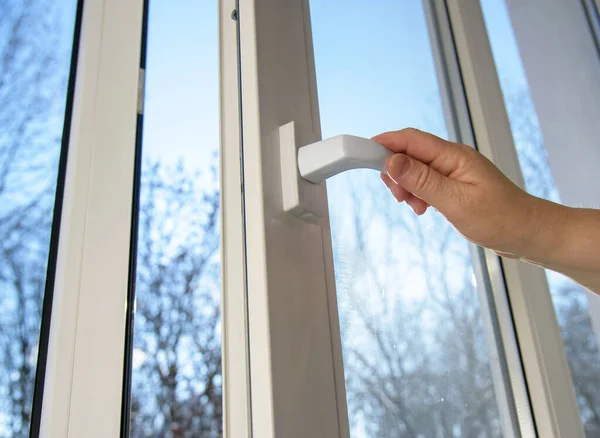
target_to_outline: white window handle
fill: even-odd
[[[302,177],[313,183],[319,183],[330,177],[350,169],[368,168],[384,172],[387,159],[394,153],[372,140],[360,137],[348,135],[339,135],[334,137],[298,148],[298,169]]]
[[[368,168],[385,172],[385,165],[387,160],[393,153],[377,143],[369,139],[347,135],[341,135],[321,141],[315,141],[314,133],[303,129],[293,121],[279,128],[282,193],[283,210],[308,222],[317,222],[326,210],[326,197],[324,193],[325,187],[320,184],[326,179],[344,171],[359,168]]]

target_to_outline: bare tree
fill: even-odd
[[[0,250],[0,436],[24,437],[28,434],[43,294],[59,151],[70,57],[68,51],[62,51],[57,34],[61,25],[58,12],[52,2],[44,0],[5,0],[0,3],[0,127]]]
[[[163,168],[157,164],[146,163],[142,181],[137,269],[134,353],[140,363],[133,371],[131,430],[134,437],[217,437],[222,434],[221,375],[219,253],[219,194],[216,188],[216,175],[187,174],[181,163],[174,169]]]
[[[361,429],[369,436],[395,437],[408,436],[438,437],[455,436],[501,436],[501,430],[485,339],[467,244],[439,214],[431,212],[423,218],[417,218],[405,208],[389,201],[376,175],[356,173],[346,179],[345,190],[350,190],[349,207],[332,208],[337,280],[341,316],[349,408],[354,429]]]

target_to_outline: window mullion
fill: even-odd
[[[490,250],[470,244],[471,258],[475,269],[484,322],[490,348],[497,350],[497,358],[492,363],[497,398],[503,421],[503,432],[505,436],[533,436],[535,429],[521,359],[501,265],[501,259]],[[449,21],[448,11],[444,3],[431,0],[426,2],[430,31],[443,103],[450,139],[476,147],[470,115]]]
[[[90,437],[118,436],[120,421],[125,322],[132,202],[142,11],[142,1],[105,0],[84,2],[81,36],[61,226],[45,388],[42,411],[41,436]]]
[[[222,0],[219,5],[220,125],[221,133],[220,156],[221,214],[222,308],[222,333],[223,347],[222,354],[223,376],[223,428],[226,437],[251,437],[250,385],[248,347],[248,327],[246,275],[246,255],[244,225],[242,179],[241,119],[240,96],[241,90],[239,78],[239,25],[237,0]]]
[[[249,345],[253,436],[264,438],[277,436],[294,437],[347,437],[348,426],[339,329],[333,273],[331,238],[327,213],[318,223],[310,224],[285,213],[282,205],[279,128],[292,121],[312,138],[320,138],[308,0],[240,0],[239,16],[240,25],[245,207],[247,263]],[[318,192],[321,202],[327,198],[324,183]]]
[[[502,259],[502,267],[507,283],[509,298],[518,339],[538,434],[544,437],[583,436],[583,429],[576,402],[573,383],[564,350],[546,279],[542,269],[516,260]],[[454,37],[476,141],[480,151],[489,158],[514,182],[523,187],[523,182],[491,50],[488,39],[479,0],[447,1]]]

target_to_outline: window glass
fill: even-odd
[[[54,206],[56,194],[58,167],[65,114],[77,0],[1,0],[0,5],[0,437],[25,437],[29,435],[34,382],[37,364],[40,327]]]
[[[491,45],[499,76],[520,165],[525,181],[526,188],[531,194],[557,202],[561,201],[553,180],[541,131],[508,13],[504,0],[485,0],[482,5]],[[589,310],[589,300],[600,300],[597,296],[588,293],[582,288],[565,277],[552,271],[546,271],[548,281],[574,383],[580,411],[588,437],[600,436],[600,352]]]
[[[137,249],[136,304],[134,321],[130,432],[132,437],[217,437],[222,435],[221,378],[219,192],[217,169],[219,139],[217,2],[151,0],[149,5],[145,102],[143,120],[142,164]]]
[[[407,205],[396,203],[380,180],[379,174],[370,170],[355,170],[338,175],[327,182],[347,396],[352,437],[453,436],[503,436],[490,356],[497,358],[497,353],[488,350],[468,243],[433,209],[418,218]],[[369,137],[384,131],[412,126],[446,137],[447,132],[422,2],[412,1],[384,2],[311,0],[311,9],[321,121],[324,138],[342,133]]]

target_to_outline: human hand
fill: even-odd
[[[383,133],[372,139],[395,153],[387,162],[387,174],[381,174],[382,179],[398,202],[407,202],[418,216],[432,206],[445,216],[463,236],[473,242],[491,249],[504,256],[536,258],[537,253],[554,247],[559,234],[556,229],[561,226],[564,214],[560,206],[529,195],[514,184],[495,167],[489,160],[469,146],[444,140],[431,134],[410,128],[398,131]]]

